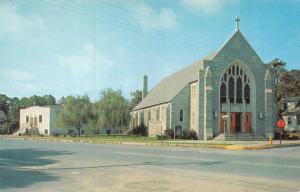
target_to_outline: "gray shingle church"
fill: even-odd
[[[193,130],[197,133],[199,139],[208,140],[216,138],[230,140],[250,140],[263,139],[273,135],[274,129],[274,105],[271,66],[263,62],[248,42],[239,29],[239,19],[237,16],[236,21],[236,29],[233,34],[225,44],[219,50],[188,66],[164,78],[151,90],[147,94],[147,76],[144,77],[143,99],[131,112],[131,127],[135,127],[143,123],[148,127],[148,132],[149,136],[159,135],[167,129],[171,129],[176,130],[176,134]]]

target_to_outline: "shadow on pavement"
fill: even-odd
[[[71,154],[69,152],[40,150],[32,149],[0,149],[0,189],[13,188],[21,188],[39,182],[55,181],[59,179],[58,177],[50,175],[42,171],[43,170],[35,169],[41,166],[48,166],[57,162],[57,160],[50,159],[51,157],[60,155]],[[34,169],[29,168],[34,165]]]

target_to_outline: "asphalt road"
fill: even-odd
[[[209,149],[176,148],[124,145],[95,144],[17,140],[0,137],[0,191],[109,191],[133,192],[138,191],[219,191],[272,191],[276,192],[287,191],[296,192],[300,191],[300,147],[253,151],[237,151]]]

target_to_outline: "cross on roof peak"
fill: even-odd
[[[240,19],[237,15],[235,19],[236,25],[236,30],[239,30],[239,25]]]

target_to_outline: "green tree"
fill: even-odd
[[[142,91],[138,90],[135,91],[130,93],[131,97],[132,97],[129,104],[130,109],[133,109],[137,104],[141,102],[142,98]]]
[[[57,104],[56,101],[55,97],[51,95],[45,95],[42,97],[43,103],[43,104],[48,105],[56,105]]]
[[[18,104],[17,104],[19,108],[25,108],[31,106],[29,98],[25,97],[21,97],[23,98],[19,99]]]
[[[9,105],[9,110],[7,115],[8,119],[8,123],[10,127],[11,131],[16,130],[14,129],[18,129],[19,125],[19,121],[20,107],[19,108],[18,103],[19,99],[16,97],[12,97],[14,98],[10,98]]]
[[[112,128],[112,132],[114,135],[115,131],[115,128],[118,127],[126,126],[128,124],[129,120],[129,111],[128,102],[122,95],[120,90],[114,90],[109,88],[104,90],[101,93],[100,99],[96,104],[96,110],[98,117],[97,123],[99,127],[109,129],[107,128]]]
[[[279,101],[284,98],[299,96],[300,96],[300,70],[292,70],[282,74],[280,78],[280,82],[276,84],[276,92],[277,100]]]
[[[276,58],[271,61],[271,65],[273,70],[273,77],[274,75],[273,84],[275,85],[280,82],[280,78],[283,73],[287,71],[285,68],[286,62],[284,62],[284,61],[277,58]]]
[[[6,115],[8,114],[9,108],[9,97],[5,96],[7,95],[1,94],[0,95],[0,110],[2,110],[5,114]]]
[[[57,120],[57,127],[70,130],[71,129],[75,128],[76,129],[79,136],[80,136],[82,131],[83,125],[88,123],[90,121],[92,114],[92,105],[88,96],[76,96],[78,97],[71,96],[67,96],[63,105],[63,109],[62,111],[58,113]]]

